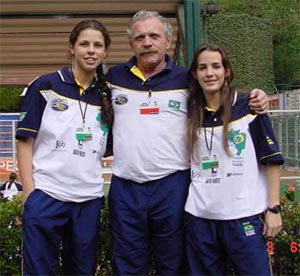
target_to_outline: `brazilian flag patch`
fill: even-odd
[[[169,100],[168,107],[170,108],[179,110],[180,108],[181,102],[179,101],[173,100]]]
[[[251,236],[256,234],[255,231],[255,229],[253,225],[249,222],[244,222],[242,225],[244,231],[246,236]]]

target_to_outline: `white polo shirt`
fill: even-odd
[[[83,95],[79,97],[79,91],[72,74],[67,67],[57,72],[40,77],[30,84],[27,91],[16,133],[16,138],[27,137],[35,137],[33,156],[33,176],[36,189],[40,189],[58,200],[67,201],[81,202],[104,196],[101,160],[105,151],[108,129],[101,124],[100,105],[100,93],[94,84],[85,91]],[[91,139],[84,141],[77,140],[76,136],[82,129],[91,134]],[[86,122],[83,123],[83,116]]]

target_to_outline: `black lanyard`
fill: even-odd
[[[81,105],[81,101],[80,99],[81,95],[80,90],[79,83],[76,79],[74,75],[74,72],[73,75],[77,88],[78,93],[79,97],[78,95],[78,101],[81,115],[83,124],[83,129],[85,126],[85,121],[87,109],[88,104],[89,103],[85,102],[86,103],[84,108],[84,112]],[[86,90],[85,88],[84,91]]]
[[[85,126],[85,121],[87,109],[87,108],[88,105],[86,101],[85,104],[84,111],[81,104],[81,99],[80,101],[81,96],[80,89],[78,85],[78,92],[79,94],[78,101],[81,115],[83,124],[83,129]]]
[[[206,145],[206,147],[209,153],[209,157],[211,155],[212,145],[214,133],[214,127],[212,127],[211,135],[210,140],[210,144],[208,145],[207,133],[206,128],[205,126],[204,128],[204,133]]]

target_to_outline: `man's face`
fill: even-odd
[[[132,37],[130,43],[131,46],[137,59],[137,66],[141,69],[155,69],[161,66],[165,63],[165,56],[170,46],[170,40],[168,39],[163,31],[163,24],[156,18],[152,18],[142,21],[137,21],[132,27]]]

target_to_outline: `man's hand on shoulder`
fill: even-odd
[[[250,93],[250,98],[249,105],[251,110],[255,111],[255,113],[260,114],[266,114],[269,108],[269,98],[267,94],[262,90],[258,89],[252,89]]]

